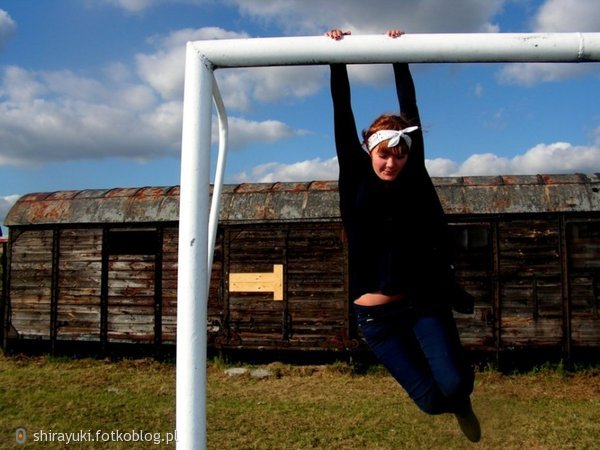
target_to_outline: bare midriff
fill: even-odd
[[[367,293],[362,295],[354,301],[355,304],[363,306],[372,306],[385,304],[400,301],[407,300],[407,295],[403,293],[399,294],[389,295],[381,293]]]

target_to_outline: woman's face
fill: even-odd
[[[397,150],[388,148],[385,142],[383,142],[372,150],[370,154],[373,169],[376,175],[383,181],[394,181],[402,171],[406,164],[408,154],[404,152],[398,152]]]

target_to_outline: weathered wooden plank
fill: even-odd
[[[139,327],[150,330],[154,323],[154,315],[146,313],[142,311],[130,312],[116,311],[112,310],[108,317],[108,322],[109,330],[124,328],[126,329],[130,327],[133,329]]]
[[[560,318],[554,319],[549,319],[542,322],[534,320],[532,317],[523,317],[513,316],[509,318],[503,317],[501,321],[502,327],[502,344],[505,346],[530,346],[533,342],[540,346],[553,345],[560,345],[562,342],[562,321]]]
[[[71,302],[78,303],[85,302],[86,299],[93,303],[100,302],[101,288],[100,284],[96,285],[87,286],[84,284],[77,286],[65,286],[62,282],[59,286],[58,304],[68,304]]]

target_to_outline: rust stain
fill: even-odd
[[[162,199],[165,195],[166,188],[161,187],[145,187],[140,189],[136,192],[134,196],[136,199],[151,200],[158,200]]]
[[[180,186],[174,186],[169,188],[168,188],[166,192],[165,193],[166,196],[172,196],[179,197],[180,193]]]
[[[70,200],[76,197],[79,191],[59,191],[49,194],[46,198],[46,200]]]
[[[106,198],[123,197],[130,197],[135,195],[139,190],[139,188],[116,188],[108,191],[105,195]]]
[[[309,185],[308,189],[310,190],[325,191],[333,191],[333,190],[337,191],[337,182],[328,180],[329,181],[312,181]]]

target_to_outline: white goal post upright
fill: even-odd
[[[600,33],[577,33],[499,34],[476,33],[472,34],[408,34],[394,40],[384,35],[347,36],[339,42],[322,36],[196,41],[187,43],[182,136],[178,270],[176,369],[176,432],[178,449],[206,449],[206,388],[207,304],[210,275],[209,258],[214,249],[214,237],[209,237],[209,205],[212,102],[214,83],[213,70],[220,68],[298,65],[318,65],[334,63],[361,64],[403,62],[415,63],[522,62],[600,62]],[[216,220],[219,214],[211,214],[211,220]]]

